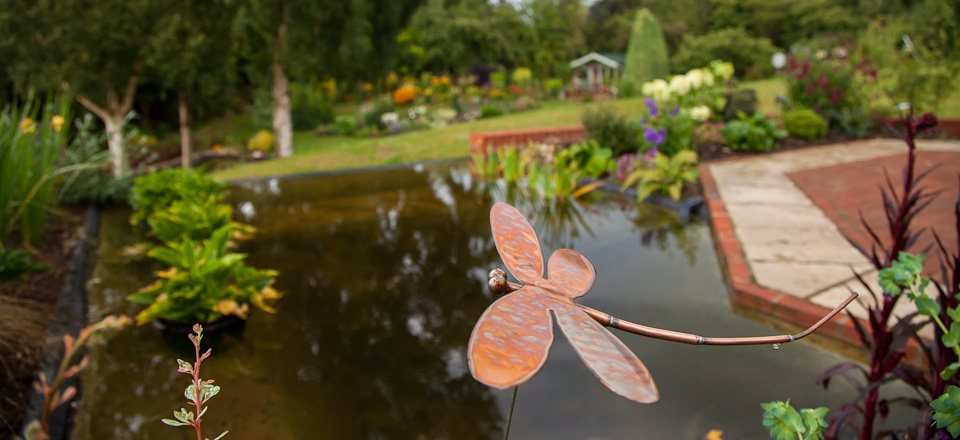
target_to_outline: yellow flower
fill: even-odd
[[[63,117],[59,115],[56,115],[51,118],[51,120],[55,132],[59,132],[62,128],[64,124],[65,121]]]
[[[362,87],[363,90],[368,92],[373,90],[373,85],[369,83],[364,83]]]
[[[19,132],[27,134],[34,133],[36,128],[36,124],[34,122],[31,118],[25,118],[20,121],[19,128]]]

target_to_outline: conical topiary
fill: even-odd
[[[638,90],[645,83],[657,78],[667,78],[670,72],[668,52],[661,27],[656,17],[647,9],[641,9],[636,14],[626,56],[623,81],[631,83]]]

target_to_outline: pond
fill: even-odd
[[[466,346],[475,321],[495,298],[485,287],[488,270],[502,265],[490,235],[489,212],[494,201],[510,200],[533,221],[547,255],[559,247],[576,249],[597,267],[598,281],[581,303],[638,323],[710,336],[756,336],[781,333],[733,312],[714,252],[707,224],[681,224],[671,213],[615,196],[595,194],[582,204],[547,207],[525,202],[506,187],[476,183],[464,163],[446,163],[389,170],[237,184],[231,190],[238,217],[259,229],[255,237],[239,246],[253,266],[280,270],[276,288],[285,293],[273,315],[254,311],[244,330],[203,339],[214,355],[203,363],[202,375],[223,387],[204,417],[205,434],[212,437],[229,428],[227,439],[500,439],[512,393],[488,388],[472,378],[466,365]],[[844,359],[807,342],[790,343],[775,351],[771,346],[700,347],[617,334],[647,365],[659,388],[661,401],[650,405],[634,403],[612,393],[593,376],[563,337],[558,335],[543,370],[519,389],[510,435],[517,439],[702,439],[711,428],[725,431],[724,438],[768,438],[761,421],[760,402],[789,399],[797,407],[829,406],[833,411],[853,395],[841,385],[824,392],[814,382],[821,372]],[[192,359],[192,349],[185,337],[167,338],[149,325],[126,330],[92,347],[73,439],[190,439],[192,430],[164,426],[159,420],[186,404],[182,396],[189,377],[176,372],[175,358]],[[124,297],[152,280],[150,265],[124,255],[123,248],[137,241],[124,210],[104,211],[99,258],[89,283],[91,320],[115,313],[137,313]]]

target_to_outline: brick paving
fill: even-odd
[[[734,301],[798,326],[809,326],[847,297],[851,289],[864,292],[854,274],[859,274],[869,282],[875,283],[876,271],[860,248],[867,248],[862,236],[856,234],[859,223],[858,210],[862,209],[869,221],[874,222],[878,211],[882,225],[882,206],[877,212],[878,185],[883,183],[883,165],[900,176],[897,155],[905,157],[906,148],[901,140],[876,139],[707,163],[700,166],[701,182],[710,213],[719,256],[731,286]],[[960,142],[929,141],[919,143],[922,166],[943,162],[936,178],[931,175],[925,183],[932,188],[945,190],[941,200],[928,208],[930,217],[917,218],[918,225],[932,226],[946,239],[953,222],[951,200],[956,201],[956,173],[960,166]],[[822,329],[821,333],[855,344],[856,335],[849,317],[840,314]],[[854,316],[865,317],[865,308],[855,302],[848,307]],[[904,302],[897,310],[898,315],[910,314],[911,308]],[[940,203],[951,205],[946,210]]]

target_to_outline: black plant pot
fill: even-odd
[[[217,333],[243,329],[245,325],[246,320],[233,315],[227,315],[208,323],[199,323],[202,325],[204,334],[213,334]],[[171,321],[165,319],[159,318],[151,324],[162,332],[169,335],[185,335],[193,333],[194,322]]]

